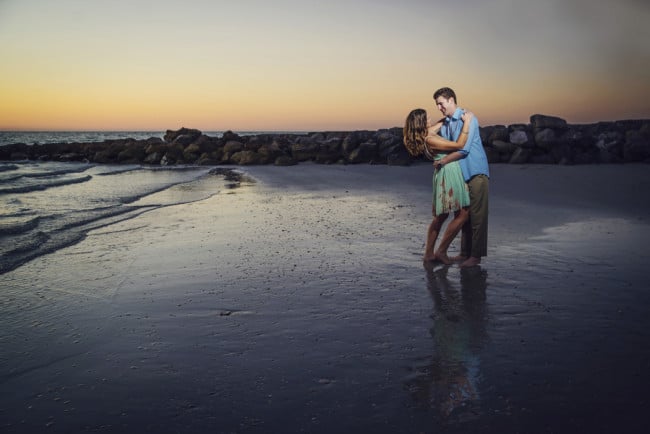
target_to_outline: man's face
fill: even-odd
[[[455,111],[456,107],[455,101],[451,98],[447,99],[443,96],[439,96],[435,101],[437,107],[441,112],[445,116],[449,116],[453,115],[454,111]]]

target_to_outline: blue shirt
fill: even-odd
[[[489,170],[487,157],[484,150],[480,136],[478,120],[474,116],[470,124],[468,138],[465,146],[458,151],[466,155],[462,159],[458,160],[465,180],[467,182],[476,175],[483,174],[489,177]],[[457,108],[452,116],[447,116],[440,131],[440,135],[445,138],[452,141],[457,141],[463,126],[462,115],[464,113],[462,109]]]

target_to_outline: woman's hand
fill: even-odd
[[[465,111],[462,115],[461,118],[464,123],[466,123],[471,122],[471,121],[474,117],[473,113],[469,111]]]

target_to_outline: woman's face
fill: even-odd
[[[432,121],[432,117],[429,116],[428,111],[426,114],[426,124],[427,128],[431,127],[433,125]]]

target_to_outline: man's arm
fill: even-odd
[[[480,133],[479,131],[478,122],[476,118],[473,116],[464,123],[469,125],[468,130],[468,134],[461,133],[461,136],[465,134],[467,138],[466,143],[463,147],[462,151],[465,155],[469,154],[471,145]],[[464,124],[463,129],[467,128]]]
[[[462,151],[455,151],[438,160],[436,160],[433,164],[436,169],[439,169],[446,164],[465,158],[466,154]]]

